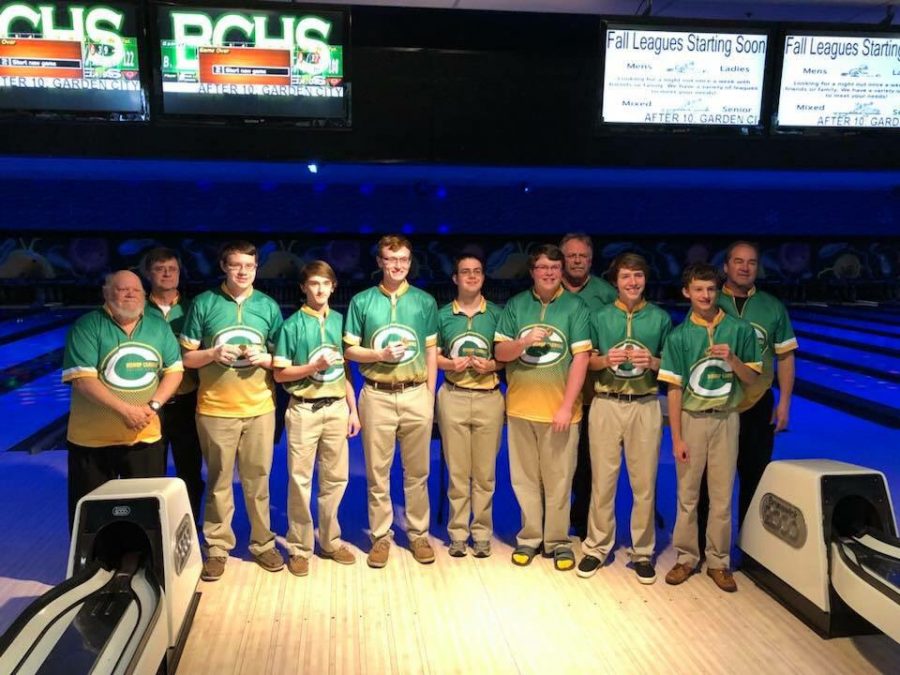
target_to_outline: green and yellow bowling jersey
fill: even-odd
[[[508,386],[507,397],[507,412],[509,416],[549,424],[563,402],[566,384],[573,355],[591,351],[590,324],[587,306],[580,298],[561,287],[552,299],[546,304],[531,290],[520,293],[510,299],[500,317],[494,339],[498,342],[518,339],[537,326],[550,331],[547,339],[526,349],[516,360],[506,364]],[[581,397],[579,393],[572,412],[572,423],[578,423],[582,416]]]
[[[740,311],[734,296],[726,285],[718,297],[718,304],[726,313],[750,322],[754,329],[760,348],[763,367],[762,373],[753,384],[746,388],[744,399],[737,408],[739,412],[749,409],[758,402],[773,383],[775,374],[774,357],[798,349],[798,344],[786,309],[781,301],[769,294],[752,288]]]
[[[606,281],[594,275],[590,275],[588,282],[575,294],[583,300],[587,306],[591,318],[600,310],[616,301],[618,294],[616,288]],[[597,371],[588,370],[585,378],[585,382],[582,393],[582,401],[584,405],[589,405],[597,385]]]
[[[176,337],[180,336],[183,329],[184,321],[189,310],[191,302],[179,294],[174,303],[167,310],[159,306],[152,296],[148,296],[145,311],[159,316],[167,322]],[[196,391],[198,384],[197,370],[185,368],[182,381],[175,395],[181,395]]]
[[[438,345],[443,356],[449,358],[472,356],[490,359],[493,355],[493,341],[501,311],[497,305],[483,298],[479,310],[471,317],[466,315],[455,300],[441,308],[438,314]],[[468,388],[489,390],[495,388],[499,383],[499,373],[480,374],[470,368],[463,372],[445,371],[445,379],[455,385]]]
[[[351,299],[345,325],[343,341],[348,346],[360,346],[380,351],[390,344],[403,343],[405,350],[399,362],[359,363],[359,369],[364,377],[373,381],[389,384],[426,381],[427,373],[425,349],[437,346],[437,304],[432,296],[404,281],[395,293],[391,294],[381,285],[362,291]]]
[[[255,289],[239,304],[223,286],[204,292],[195,298],[185,321],[180,341],[184,350],[211,349],[227,342],[245,348],[252,346],[268,351],[273,350],[275,337],[283,322],[279,306],[272,298]],[[217,417],[242,418],[259,416],[274,410],[274,385],[270,372],[265,368],[251,365],[248,358],[238,358],[229,366],[214,361],[199,369],[198,413]]]
[[[592,338],[593,346],[603,355],[614,349],[647,349],[653,357],[660,357],[665,341],[672,329],[672,322],[667,312],[652,304],[642,301],[630,313],[624,304],[617,300],[614,304],[608,305],[591,316]],[[608,367],[596,372],[595,393],[615,393],[633,395],[643,395],[657,392],[657,373],[649,368],[636,367],[628,360],[614,368]]]
[[[130,404],[143,405],[152,399],[163,374],[183,371],[180,349],[168,324],[153,313],[140,317],[130,337],[112,317],[107,308],[103,307],[87,313],[76,321],[67,335],[63,361],[62,382],[68,383],[81,378],[96,378],[116,397]],[[94,401],[73,388],[67,434],[67,439],[74,444],[89,447],[102,447],[114,445],[131,445],[141,442],[153,442],[161,438],[160,420],[154,415],[149,425],[140,430],[129,429],[118,414],[106,406]]]
[[[685,320],[671,332],[664,345],[661,366],[658,376],[659,380],[682,387],[682,408],[687,411],[734,410],[745,395],[742,384],[730,365],[725,360],[710,356],[709,350],[713,344],[728,344],[735,355],[749,367],[758,372],[762,371],[760,351],[752,326],[747,322],[729,315],[720,309],[715,317],[709,324],[691,311]]]
[[[340,356],[327,370],[318,371],[303,379],[283,383],[284,389],[294,396],[308,399],[335,397],[341,398],[346,396],[346,381],[341,344],[343,325],[343,319],[341,314],[327,307],[321,314],[304,304],[300,310],[287,319],[277,335],[273,362],[273,366],[279,368],[308,364],[324,352],[333,351]]]

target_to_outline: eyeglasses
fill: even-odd
[[[257,269],[258,265],[255,263],[239,264],[236,263],[232,264],[226,264],[226,269],[232,272],[245,271],[253,271]]]
[[[394,264],[401,266],[406,266],[410,264],[411,259],[409,256],[397,257],[386,257],[382,256],[381,258],[384,263],[389,265]]]
[[[561,271],[562,267],[561,265],[551,265],[541,264],[539,265],[535,265],[532,269],[537,272],[541,273],[548,272],[557,272]]]
[[[482,269],[478,268],[472,269],[468,268],[464,268],[458,270],[457,274],[461,276],[471,276],[478,277],[483,276],[484,273]]]

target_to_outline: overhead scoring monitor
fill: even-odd
[[[755,127],[760,124],[760,118],[768,37],[762,32],[742,32],[721,29],[705,30],[609,25],[604,35],[605,53],[601,119],[603,123],[638,125]]]
[[[783,61],[776,120],[779,127],[900,129],[900,34],[894,33],[859,35],[791,32],[785,35]]]

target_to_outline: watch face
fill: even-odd
[[[158,401],[150,401],[148,404],[151,409],[156,412],[160,411],[161,405]]]

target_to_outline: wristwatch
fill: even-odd
[[[154,400],[150,400],[147,404],[153,412],[158,414],[162,406],[161,402]]]

